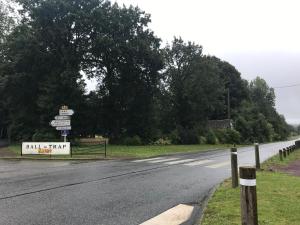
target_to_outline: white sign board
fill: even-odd
[[[70,120],[71,119],[70,116],[55,116],[55,120]]]
[[[37,154],[56,155],[69,155],[70,153],[70,142],[23,142],[22,145],[22,154]]]
[[[71,130],[71,126],[63,126],[61,127],[56,127],[56,130]]]
[[[66,110],[60,109],[59,111],[59,115],[64,116],[70,116],[74,114],[74,110],[70,109]]]
[[[69,120],[53,120],[50,122],[51,126],[56,127],[69,126],[71,125],[71,121]]]

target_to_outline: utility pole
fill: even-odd
[[[230,125],[230,129],[232,129],[231,122],[231,111],[230,106],[231,108],[230,103],[230,90],[228,86],[227,93],[227,101],[228,115],[228,120]]]
[[[228,110],[228,119],[230,120],[231,119],[230,110],[230,90],[228,86],[227,93],[227,100],[228,108],[227,106]]]

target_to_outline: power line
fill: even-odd
[[[299,84],[288,85],[282,86],[272,87],[275,89],[287,88],[300,86],[300,82]]]

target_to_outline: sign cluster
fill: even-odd
[[[62,106],[60,110],[59,111],[59,115],[55,116],[55,120],[52,120],[50,123],[51,126],[57,128],[55,129],[61,131],[62,136],[64,136],[66,137],[71,129],[71,117],[74,113],[74,110],[70,109],[68,109],[68,106]]]

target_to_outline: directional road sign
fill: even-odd
[[[71,121],[69,120],[52,120],[50,123],[51,126],[56,127],[70,126],[71,125]]]
[[[71,130],[71,126],[62,126],[60,127],[56,127],[56,130]]]
[[[59,111],[59,115],[62,116],[70,116],[74,114],[74,110],[70,109],[64,110],[65,109],[60,109]]]
[[[55,115],[55,120],[70,120],[70,116],[63,116],[57,115],[56,117]]]

